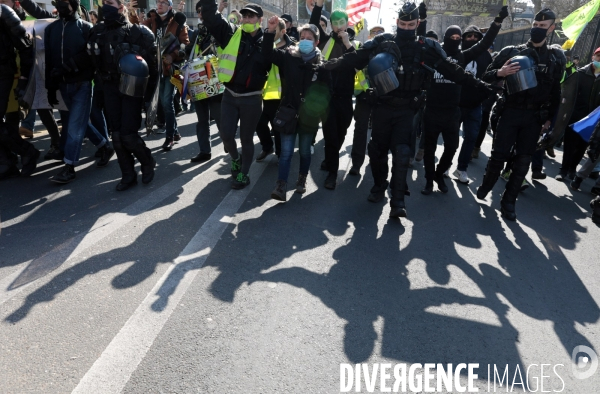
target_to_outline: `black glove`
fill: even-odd
[[[425,20],[427,17],[427,6],[425,2],[421,2],[418,8],[419,10],[419,19],[421,20]]]
[[[50,89],[48,90],[48,94],[47,96],[49,104],[53,107],[59,104],[58,99],[57,101],[56,90],[54,89]]]
[[[494,22],[498,23],[502,23],[505,18],[509,15],[508,10],[508,5],[507,7],[506,5],[502,7],[498,15],[495,17]]]

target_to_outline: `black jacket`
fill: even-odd
[[[321,28],[320,23],[322,8],[315,5],[309,23],[316,25],[318,27],[320,34],[320,41],[318,45],[321,52],[330,40],[335,40],[331,52],[330,57],[326,60],[332,60],[340,57],[347,53],[355,51],[355,47],[353,46],[347,50],[341,39],[335,38],[333,32],[329,35]],[[356,70],[345,68],[332,74],[334,94],[336,96],[352,96],[354,93],[354,85]],[[355,36],[353,29],[348,29],[349,39],[352,42]],[[326,56],[324,52],[322,56]]]
[[[569,124],[574,123],[582,119],[599,106],[600,106],[600,77],[595,77],[593,65],[591,63],[581,68],[567,78],[578,78],[577,94],[574,109],[570,119]]]
[[[31,0],[21,0],[20,3],[23,9],[32,16],[37,19],[53,19],[57,18],[57,16],[46,10],[38,6],[38,4]]]
[[[299,132],[316,133],[321,119],[325,122],[331,97],[331,81],[330,72],[325,70],[319,70],[320,56],[319,52],[312,61],[307,63],[301,57],[297,47],[292,46],[285,49],[272,49],[275,35],[270,33],[265,33],[263,43],[263,52],[267,60],[278,66],[286,77],[282,81],[282,89],[283,95],[280,105],[293,107],[299,111]]]
[[[20,20],[16,13],[9,7],[0,3],[0,78],[13,79],[15,74],[18,70],[16,62],[16,51],[18,51],[20,58],[20,71],[21,75],[28,77],[34,62],[32,42]]]
[[[427,93],[427,108],[433,107],[450,108],[458,107],[460,103],[462,87],[446,79],[441,73],[436,72],[430,88]],[[468,64],[475,60],[484,53],[486,53],[488,49],[493,43],[500,29],[500,25],[492,22],[488,31],[484,37],[477,44],[466,50],[459,50],[452,54],[442,45],[450,59],[464,69],[466,68]],[[486,97],[480,97],[478,93],[476,97],[482,101]],[[473,88],[476,92],[478,89]]]
[[[483,95],[481,91],[468,87],[463,87],[461,92],[460,107],[465,108],[474,108],[478,106],[487,99],[487,95]],[[492,57],[488,50],[486,50],[477,58],[469,63],[464,67],[466,71],[473,73],[477,78],[481,79],[487,68],[492,62]],[[483,38],[483,35],[477,26],[468,26],[463,33],[463,37],[470,32],[479,33]]]
[[[143,57],[149,67],[149,77],[145,97],[145,102],[150,102],[158,82],[158,65],[157,52],[154,35],[145,25],[132,25],[122,14],[117,21],[100,22],[92,28],[89,39],[90,47],[95,49],[92,55],[93,63],[97,72],[96,80],[101,87],[103,83],[119,84],[120,72],[118,68],[118,62],[125,53],[130,50]],[[96,56],[96,47],[100,53]]]
[[[249,33],[242,32],[241,42],[238,50],[238,54],[233,76],[230,82],[224,83],[225,87],[236,93],[248,93],[262,91],[268,76],[268,73],[271,68],[271,62],[266,60],[262,53],[262,46],[263,32],[259,29],[254,37]],[[201,0],[203,21],[211,35],[213,35],[219,45],[224,48],[228,45],[230,40],[239,27],[227,21],[218,11],[215,0]]]
[[[521,107],[530,105],[547,107],[547,111],[548,115],[547,119],[541,119],[542,123],[546,120],[551,120],[558,109],[560,103],[561,93],[561,86],[560,82],[563,74],[566,63],[566,59],[561,48],[550,48],[545,44],[538,48],[534,47],[530,40],[525,44],[514,46],[509,46],[502,49],[494,59],[486,71],[482,79],[493,84],[504,79],[497,76],[497,71],[511,58],[519,54],[526,55],[532,57],[536,64],[543,64],[547,66],[546,72],[536,71],[537,86],[533,88],[520,92],[508,95],[505,84],[505,90],[503,95],[506,101],[506,106],[513,107]]]
[[[64,19],[60,18],[46,27],[44,34],[45,54],[45,81],[47,90],[56,90],[61,82],[72,83],[92,80],[94,71],[91,59],[87,52],[87,44],[90,32],[92,27],[91,23],[84,21],[79,17],[78,12]],[[52,73],[53,69],[60,69],[65,71],[61,78],[53,78]]]

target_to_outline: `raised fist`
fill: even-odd
[[[268,31],[272,33],[275,33],[279,21],[279,17],[277,16],[273,16],[268,19]]]
[[[427,6],[425,2],[424,1],[420,3],[418,8],[419,10],[419,19],[421,20],[425,20],[427,17]]]

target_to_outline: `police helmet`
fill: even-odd
[[[392,53],[388,52],[381,52],[375,56],[369,61],[368,68],[368,72],[370,80],[376,91],[377,95],[384,95],[400,86],[395,71],[398,66],[398,61]]]
[[[143,97],[145,92],[149,77],[149,69],[148,65],[142,56],[132,53],[128,53],[119,59],[119,70],[121,74],[119,87],[119,91],[123,94],[135,97]]]

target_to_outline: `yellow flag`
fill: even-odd
[[[584,29],[589,21],[594,17],[600,5],[600,0],[592,0],[568,15],[562,22],[562,28],[565,35],[570,39],[576,41],[577,39]]]

